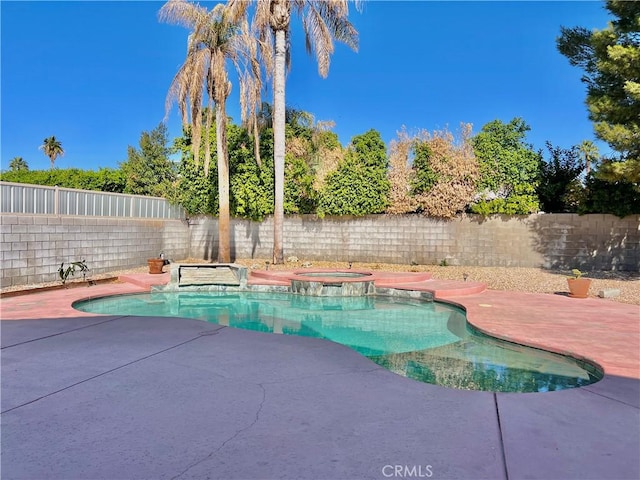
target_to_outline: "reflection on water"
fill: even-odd
[[[74,307],[86,312],[116,315],[169,316],[195,318],[232,327],[267,332],[322,338],[349,346],[389,370],[417,380],[455,388],[508,392],[529,392],[550,391],[587,385],[603,377],[595,368],[571,358],[498,340],[475,332],[468,327],[464,313],[457,308],[437,303],[379,297],[315,297],[270,293],[179,292],[125,295],[78,302]]]

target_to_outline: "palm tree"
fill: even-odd
[[[330,57],[334,50],[334,38],[357,50],[357,32],[348,19],[348,0],[258,0],[254,2],[250,0],[228,0],[228,4],[234,18],[246,18],[250,4],[255,3],[255,9],[252,26],[259,40],[261,57],[266,70],[270,73],[273,83],[274,176],[275,190],[274,215],[274,240],[273,263],[278,264],[284,262],[283,244],[284,192],[285,126],[285,84],[286,68],[290,59],[288,48],[290,36],[290,22],[292,10],[301,18],[306,40],[307,52],[313,51],[317,60],[319,73],[324,78],[328,75]]]
[[[214,114],[211,102],[215,103],[216,136],[219,198],[219,241],[218,262],[230,263],[229,171],[226,132],[227,119],[226,102],[231,90],[226,64],[229,59],[239,73],[241,81],[241,99],[244,122],[247,111],[255,112],[256,92],[261,88],[253,38],[249,34],[248,23],[231,21],[223,4],[216,5],[211,11],[185,0],[170,0],[160,9],[159,16],[161,20],[185,26],[192,30],[188,38],[187,58],[172,81],[167,98],[167,114],[173,101],[177,99],[182,118],[183,126],[187,125],[187,110],[191,110],[192,147],[195,163],[199,165],[201,139],[203,92],[206,91],[206,116],[204,158],[204,175],[208,178],[211,156],[209,134]]]
[[[599,158],[599,151],[597,146],[593,142],[588,140],[583,140],[578,148],[580,156],[585,164],[585,172],[588,177],[591,170],[591,165],[596,162]]]
[[[42,145],[39,148],[43,150],[44,154],[50,159],[51,165],[51,169],[53,169],[56,158],[64,155],[64,151],[61,144],[54,136],[50,136],[52,137],[45,138]]]
[[[29,169],[27,162],[21,157],[17,156],[19,157],[15,157],[10,161],[9,166],[9,170],[14,171],[28,171]]]

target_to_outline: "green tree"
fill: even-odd
[[[177,186],[169,200],[182,206],[189,215],[196,215],[201,214],[216,215],[218,211],[218,202],[216,184],[211,177],[204,177],[202,174],[202,166],[196,166],[193,157],[189,154],[184,154],[178,166],[178,179]]]
[[[253,135],[253,140],[249,136],[248,131],[235,125],[230,125],[228,132],[230,150],[231,192],[231,210],[235,216],[247,218],[254,220],[262,220],[265,216],[273,213],[273,139],[270,128],[263,131],[266,135]],[[260,156],[265,160],[259,164],[250,160],[252,143],[256,138],[260,140]]]
[[[55,161],[58,156],[64,156],[64,151],[61,142],[56,139],[55,136],[51,136],[44,139],[43,144],[39,148],[43,150],[44,154],[50,159],[51,165],[51,169],[53,169]]]
[[[606,213],[615,215],[622,218],[628,215],[636,214],[640,214],[640,192],[635,184],[627,181],[606,181],[601,179],[596,175],[592,174],[587,177],[583,197],[578,207],[578,213],[582,214],[591,213]]]
[[[550,142],[546,143],[550,158],[540,163],[540,178],[538,183],[537,192],[542,210],[548,213],[576,212],[577,206],[572,200],[575,194],[575,190],[580,187],[578,178],[583,170],[583,164],[580,158],[579,147],[574,146],[569,149],[563,149],[559,147],[554,147]]]
[[[521,118],[515,118],[506,124],[499,120],[495,120],[486,124],[478,134],[471,140],[476,157],[479,163],[480,173],[478,202],[472,206],[472,212],[486,215],[495,213],[514,214],[526,214],[538,211],[538,201],[535,191],[537,185],[539,164],[541,160],[540,153],[534,151],[532,146],[525,143],[526,132],[531,129]]]
[[[306,214],[315,212],[317,199],[315,191],[313,187],[314,179],[313,175],[307,162],[302,157],[296,157],[291,154],[286,155],[285,177],[284,208],[286,213],[295,213]]]
[[[267,135],[262,137],[260,148],[265,161],[259,165],[253,160],[255,149],[252,144],[254,140],[246,128],[237,125],[232,122],[227,122],[227,135],[229,156],[230,200],[230,216],[260,220],[273,212],[273,190],[272,137],[269,136],[270,130],[266,130]],[[175,139],[170,152],[181,154],[175,198],[172,200],[183,206],[189,214],[208,214],[217,216],[219,211],[217,166],[213,165],[208,177],[204,177],[202,165],[196,166],[190,149],[191,143],[190,128],[186,127],[182,136]]]
[[[159,14],[161,19],[184,25],[192,30],[188,42],[187,58],[173,80],[168,96],[169,104],[173,98],[178,99],[184,125],[186,121],[186,96],[190,97],[191,103],[193,140],[193,151],[196,167],[199,162],[201,120],[200,113],[203,89],[207,91],[206,126],[205,131],[204,176],[208,178],[211,158],[210,144],[210,133],[213,114],[211,102],[215,103],[218,186],[219,214],[219,238],[218,261],[225,263],[231,262],[230,237],[229,180],[229,164],[226,134],[226,101],[231,91],[226,64],[229,60],[241,75],[241,91],[247,92],[246,83],[251,83],[251,90],[257,89],[256,79],[248,75],[242,76],[247,70],[242,68],[240,63],[243,56],[249,64],[252,60],[248,56],[251,51],[252,38],[248,34],[248,25],[243,30],[238,22],[232,22],[224,5],[219,3],[210,11],[203,7],[184,0],[170,0],[162,8]],[[252,73],[257,73],[260,69],[254,69]]]
[[[385,145],[379,133],[373,129],[364,134],[353,137],[352,141],[343,161],[339,165],[337,170],[327,176],[325,186],[320,195],[318,210],[319,215],[354,215],[359,216],[384,212],[389,202],[388,197],[390,189],[390,185],[387,175],[388,162]]]
[[[273,263],[280,264],[284,262],[283,239],[285,159],[285,84],[287,64],[289,60],[290,24],[292,11],[301,17],[308,52],[314,51],[318,64],[318,69],[321,76],[326,77],[329,69],[330,57],[334,50],[334,38],[357,50],[357,32],[348,19],[348,0],[342,0],[273,0],[265,1],[229,0],[229,5],[237,18],[246,17],[250,4],[255,3],[255,10],[252,25],[261,41],[261,57],[273,81],[274,104],[273,108],[275,201],[274,210],[274,240]]]
[[[166,126],[161,122],[157,127],[150,132],[142,132],[139,142],[140,150],[129,145],[128,150],[128,160],[119,164],[126,181],[125,193],[163,197],[170,197],[176,175],[176,168],[174,164],[169,158],[169,152]]]
[[[9,170],[12,171],[28,171],[29,169],[27,162],[21,157],[17,156],[19,157],[15,157],[10,161],[9,166]]]
[[[608,0],[605,7],[616,18],[603,30],[590,31],[583,27],[561,28],[561,35],[557,39],[558,50],[569,59],[571,65],[580,67],[584,72],[582,80],[587,86],[586,102],[597,137],[608,143],[619,156],[604,162],[598,173],[599,177],[613,181],[619,180],[640,183],[640,1]]]

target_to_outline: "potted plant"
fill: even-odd
[[[572,269],[572,276],[568,277],[567,279],[570,292],[569,296],[573,298],[587,298],[589,290],[591,283],[591,279],[582,278],[582,272],[577,269]]]
[[[148,259],[149,273],[152,274],[162,274],[163,272],[163,268],[165,264],[165,259],[161,257],[159,258],[152,258]]]

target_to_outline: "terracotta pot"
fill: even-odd
[[[154,258],[152,259],[148,259],[149,273],[152,274],[162,274],[163,272],[164,263],[165,263],[164,259],[158,258]]]
[[[587,298],[591,282],[591,279],[583,278],[569,278],[567,279],[570,292],[569,296],[573,298]]]

